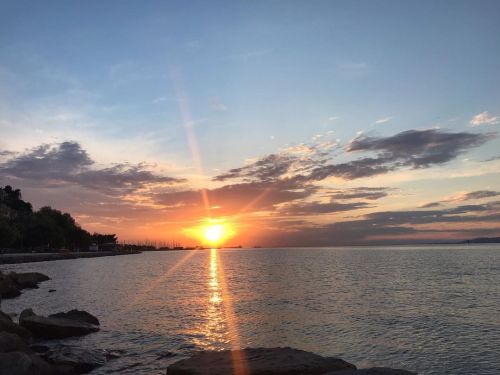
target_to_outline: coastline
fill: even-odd
[[[142,252],[133,250],[135,251],[116,251],[94,252],[79,252],[57,253],[20,253],[0,254],[0,265],[9,264],[28,263],[50,261],[70,259],[87,258],[124,255],[139,254]]]

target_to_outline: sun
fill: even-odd
[[[226,229],[224,225],[222,224],[211,224],[213,225],[208,225],[204,227],[203,232],[203,236],[206,241],[213,245],[218,244],[225,237],[226,233]]]
[[[201,222],[199,225],[183,229],[184,232],[189,238],[196,239],[201,246],[206,246],[208,245],[214,248],[221,246],[236,235],[236,228],[235,223],[227,221],[227,218],[205,218],[200,220]]]

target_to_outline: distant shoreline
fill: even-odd
[[[82,252],[52,253],[12,253],[0,254],[0,265],[26,263],[72,259],[85,258],[89,258],[136,254],[162,252],[193,251],[198,251],[209,250],[209,248],[200,249],[196,248],[186,248],[182,249],[162,249],[143,251],[134,250],[118,251]],[[269,247],[225,247],[221,249],[257,250],[261,249],[279,249],[302,248],[338,248],[349,247],[358,248],[381,247],[389,247],[437,246],[462,245],[466,247],[470,245],[494,245],[500,242],[470,242],[450,242],[428,243],[404,244],[386,244],[382,245],[378,244],[372,245],[347,245],[325,246],[295,246]]]
[[[49,261],[84,258],[88,258],[123,255],[138,254],[142,252],[138,251],[104,251],[102,252],[79,252],[57,253],[18,253],[0,254],[0,264],[10,264],[27,263]]]

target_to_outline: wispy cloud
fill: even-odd
[[[470,124],[473,126],[488,125],[495,125],[499,123],[500,121],[499,117],[491,115],[487,110],[476,115],[470,120]]]
[[[209,103],[211,108],[217,111],[227,111],[228,109],[228,108],[220,99],[216,98],[210,98]]]
[[[340,73],[345,76],[351,78],[359,78],[364,76],[368,74],[370,66],[365,62],[345,61],[337,64],[337,68]]]
[[[375,124],[381,124],[386,123],[392,120],[394,118],[390,116],[388,117],[382,118],[375,121]]]
[[[480,200],[500,196],[500,192],[491,190],[477,190],[479,191],[465,192],[461,192],[441,201],[433,202],[428,203],[421,206],[421,208],[429,208],[441,206],[448,203],[461,202],[471,200]]]
[[[154,104],[163,103],[161,102],[175,101],[176,99],[172,97],[167,97],[161,96],[163,97],[158,97],[153,100],[152,103]]]
[[[228,56],[230,60],[231,59],[234,60],[243,61],[245,62],[254,58],[256,58],[261,57],[273,52],[273,49],[261,49],[259,50],[254,50],[243,52],[233,54]]]

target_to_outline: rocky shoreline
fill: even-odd
[[[101,257],[136,254],[140,254],[140,251],[132,250],[128,251],[113,251],[91,252],[79,252],[57,253],[22,253],[0,254],[0,264],[9,264],[26,263],[48,261],[83,258]]]
[[[77,347],[64,344],[64,341],[57,341],[48,345],[46,340],[62,340],[70,337],[86,335],[99,331],[100,325],[98,318],[87,312],[74,309],[66,312],[60,312],[45,316],[38,315],[31,309],[25,309],[20,313],[18,322],[14,321],[12,316],[0,310],[0,375],[62,375],[87,373],[121,356],[120,352]],[[206,351],[193,352],[190,357],[182,359],[170,365],[166,370],[167,375],[416,375],[416,373],[403,370],[377,367],[368,369],[358,369],[355,365],[338,358],[321,356],[317,354],[287,347],[281,348],[249,348],[238,350]],[[0,297],[5,298],[16,298],[24,288],[38,288],[38,283],[51,279],[40,273],[18,273],[12,272],[5,274],[0,271]]]

